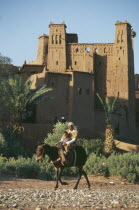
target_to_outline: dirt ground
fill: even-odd
[[[0,174],[0,190],[9,189],[54,189],[55,185],[55,181],[48,181],[33,179],[22,179],[9,176],[1,176]],[[125,180],[120,180],[119,177],[113,177],[107,178],[100,176],[96,176],[90,175],[92,176],[88,176],[91,184],[91,189],[131,189],[138,189],[139,191],[139,184],[135,184],[129,183]],[[68,182],[68,185],[61,186],[59,183],[59,189],[73,189],[73,188],[77,181],[77,177],[63,177],[64,181]],[[79,184],[78,189],[83,189],[87,188],[86,180],[83,176]]]

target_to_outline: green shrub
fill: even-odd
[[[100,139],[86,139],[82,138],[84,139],[79,139],[77,140],[77,144],[82,146],[86,151],[87,155],[90,155],[92,153],[96,153],[94,154],[99,155],[103,154],[104,144],[104,142]]]
[[[0,136],[1,140],[0,141],[0,153],[1,155],[6,157],[9,158],[11,157],[18,158],[18,156],[25,156],[23,157],[31,156],[31,153],[23,148],[21,144],[21,141],[20,136],[15,135],[10,129],[6,129],[3,131],[3,135]],[[3,141],[2,139],[3,137]]]
[[[54,125],[54,128],[51,135],[51,133],[49,133],[47,138],[44,139],[44,143],[51,145],[49,146],[54,146],[54,144],[60,140],[62,138],[64,131],[68,129],[68,122],[64,123],[58,122],[58,123]]]
[[[92,153],[91,153],[84,167],[84,168],[88,174],[102,175],[106,177],[109,176],[118,176],[122,178],[122,179],[126,179],[130,182],[134,183],[139,181],[139,154],[137,153],[127,153],[119,155],[114,153],[109,156],[109,158],[107,158],[104,156],[98,157],[96,154]]]
[[[106,177],[108,176],[108,168],[106,162],[106,158],[103,156],[100,157],[93,153],[91,153],[84,167],[84,168],[87,173],[87,174],[91,174],[102,175]]]
[[[46,180],[52,180],[55,178],[55,174],[54,167],[50,164],[46,163],[46,160],[44,160],[42,164],[38,164],[35,159],[35,155],[33,158],[29,158],[19,157],[17,160],[13,158],[11,158],[8,160],[7,158],[0,156],[0,170],[1,174],[8,175],[12,175],[19,178],[38,178]]]
[[[5,140],[3,135],[2,134],[1,132],[0,135],[0,154],[3,154],[5,150],[5,149],[7,146],[7,144]]]
[[[139,153],[126,153],[124,154],[118,155],[114,154],[110,155],[108,159],[107,160],[107,164],[110,174],[110,175],[119,176],[126,179],[130,182],[136,183],[135,182],[139,181]]]

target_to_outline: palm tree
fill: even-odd
[[[23,83],[21,78],[18,74],[13,77],[9,76],[9,77],[0,80],[0,111],[4,112],[9,117],[10,125],[13,131],[19,134],[23,131],[22,122],[22,118],[23,114],[27,111],[27,107],[31,105],[40,103],[42,101],[50,99],[51,97],[46,95],[46,93],[52,90],[51,88],[47,88],[45,84],[41,87],[31,90],[31,88],[32,82],[28,78],[25,83]]]
[[[116,148],[114,140],[114,130],[112,126],[112,115],[117,104],[119,96],[119,92],[117,95],[118,96],[113,99],[114,100],[107,98],[109,97],[105,96],[105,101],[104,103],[101,97],[100,97],[98,93],[97,94],[97,95],[100,101],[103,106],[105,114],[106,125],[105,138],[104,150],[107,154],[111,154]]]

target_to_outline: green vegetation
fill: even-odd
[[[99,156],[93,153],[92,152],[89,156],[87,161],[84,167],[85,171],[89,174],[101,175],[106,177],[111,176],[118,176],[122,178],[120,179],[126,179],[130,182],[135,183],[139,181],[139,154],[135,153],[115,154],[116,153],[111,154],[107,159],[106,157],[101,155]],[[0,156],[0,173],[6,175],[10,175],[21,178],[37,178],[45,180],[54,180],[55,178],[55,173],[54,169],[52,165],[46,162],[46,157],[42,164],[38,164],[35,159],[35,155],[31,158],[24,158],[19,156],[18,159],[12,158],[7,159],[7,158]],[[63,171],[63,175],[73,175],[77,174],[77,171],[74,167],[70,169],[68,168]]]
[[[20,178],[38,178],[48,180],[53,180],[55,177],[55,172],[52,165],[48,164],[44,159],[43,164],[41,164],[41,165],[36,162],[35,157],[31,158],[24,158],[19,156],[17,160],[15,158],[11,158],[7,159],[7,158],[1,156],[0,159],[0,173],[6,175],[11,175]]]
[[[22,156],[26,157],[31,156],[31,153],[26,149],[22,147],[20,139],[20,136],[18,136],[14,133],[13,132],[11,129],[8,128],[4,130],[2,131],[4,132],[0,133],[0,155],[1,155],[7,158],[13,157],[17,159],[19,157],[17,156]]]
[[[97,95],[103,107],[105,113],[106,125],[105,137],[104,150],[106,154],[110,154],[115,151],[116,151],[116,147],[114,141],[114,130],[112,126],[112,116],[118,102],[119,94],[118,92],[117,98],[116,96],[113,100],[112,102],[112,99],[111,99],[106,96],[105,97],[105,102],[103,102],[102,98],[101,98],[98,93]]]
[[[47,100],[50,98],[45,94],[53,89],[49,88],[48,88],[44,85],[31,91],[31,87],[32,83],[29,78],[25,83],[23,83],[21,78],[18,74],[14,76],[10,77],[6,80],[1,81],[0,86],[1,99],[0,102],[1,111],[7,115],[9,116],[10,125],[13,130],[13,132],[16,132],[20,134],[23,130],[22,123],[22,119],[27,110],[27,106],[28,107],[34,104],[37,104],[45,100]]]
[[[52,90],[51,88],[47,88],[46,85],[44,85],[35,89],[31,89],[32,83],[32,82],[29,77],[24,83],[21,78],[20,74],[15,73],[15,72],[12,65],[11,64],[11,59],[7,57],[5,57],[0,54],[0,112],[3,113],[4,117],[3,121],[9,121],[11,129],[18,134],[21,134],[23,130],[22,122],[25,117],[27,114],[28,109],[34,105],[47,100],[51,98],[46,93]],[[13,74],[10,72],[14,72]]]
[[[7,127],[0,132],[0,174],[14,176],[20,178],[37,178],[47,180],[55,180],[55,172],[53,166],[47,162],[47,156],[41,165],[36,162],[35,155],[33,156],[22,147],[20,141],[20,135],[23,129],[22,127],[23,115],[30,109],[32,105],[48,99],[50,98],[45,94],[52,89],[49,89],[45,86],[41,87],[35,90],[30,90],[32,83],[28,80],[23,84],[20,76],[16,75],[16,76],[11,73],[11,59],[5,57],[0,54],[0,98],[1,96],[0,105],[0,112],[6,114],[6,117],[9,117],[10,123],[11,126]],[[106,117],[106,126],[107,124],[105,142],[99,139],[77,139],[77,144],[83,146],[87,152],[88,158],[84,168],[88,174],[102,175],[106,177],[111,176],[118,176],[129,181],[134,183],[139,181],[139,153],[128,153],[122,154],[112,153],[115,149],[113,138],[113,129],[111,124],[112,114],[116,106],[118,99],[118,95],[112,102],[107,96],[104,103],[98,94],[98,97],[104,108],[105,113]],[[45,138],[44,142],[52,146],[61,139],[64,131],[67,130],[68,123],[62,123],[58,122],[54,127],[52,134],[48,134],[48,138]],[[74,167],[70,169],[65,169],[63,173],[65,175],[70,175],[77,174],[77,171]],[[109,157],[105,156],[106,154],[110,154]]]
[[[44,139],[44,143],[48,144],[52,146],[54,146],[54,144],[60,140],[63,135],[64,131],[68,129],[68,122],[64,123],[58,122],[56,125],[55,123],[52,133],[49,133],[47,138]]]
[[[104,153],[104,142],[100,139],[88,139],[90,140],[84,139],[77,139],[77,145],[81,145],[85,150],[88,156],[89,155],[92,153],[96,154],[97,156],[105,154]]]
[[[105,176],[118,176],[122,178],[122,179],[126,179],[130,182],[134,183],[139,181],[139,155],[138,153],[134,153],[116,154],[115,153],[111,154],[107,159],[105,156],[99,157],[95,154],[92,153],[89,157],[85,166],[85,170],[86,170],[88,174],[97,174]]]

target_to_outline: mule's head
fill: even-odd
[[[44,146],[45,145],[40,145],[37,147],[36,154],[36,158],[37,162],[41,163],[45,155]]]

